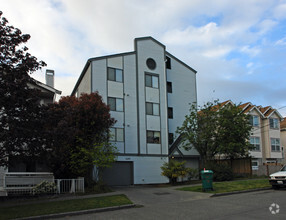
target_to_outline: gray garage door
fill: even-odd
[[[133,183],[133,162],[115,162],[110,168],[106,168],[103,173],[103,179],[106,184],[112,186],[121,186],[132,185]]]

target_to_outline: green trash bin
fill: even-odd
[[[201,171],[202,187],[203,191],[209,190],[213,190],[213,171],[211,170],[203,170]]]

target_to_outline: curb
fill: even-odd
[[[17,220],[27,220],[34,219],[32,220],[43,219],[58,218],[63,217],[79,215],[86,214],[97,213],[101,212],[112,211],[116,210],[132,208],[136,207],[136,205],[134,204],[128,204],[130,205],[125,205],[117,206],[102,208],[93,209],[85,210],[70,212],[61,213],[45,215],[37,216],[33,216],[22,218],[17,218]]]
[[[229,192],[223,193],[219,193],[211,195],[210,197],[216,197],[225,196],[229,195],[236,194],[246,193],[260,191],[269,190],[272,188],[270,187],[268,188],[262,188],[254,189],[239,191]]]

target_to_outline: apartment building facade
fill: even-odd
[[[169,182],[167,178],[161,175],[161,166],[169,160],[169,147],[173,141],[177,126],[180,126],[189,110],[190,104],[197,102],[196,81],[196,71],[166,51],[166,47],[161,43],[151,37],[144,37],[134,39],[134,51],[89,59],[86,64],[71,94],[79,97],[81,93],[98,92],[106,103],[110,106],[111,116],[118,121],[110,131],[112,135],[110,142],[116,146],[119,152],[116,163],[110,169],[106,169],[104,176],[105,181],[110,185],[119,185],[164,183]]]
[[[253,128],[252,127],[250,138],[250,143],[255,147],[250,153],[252,160],[252,166],[253,170],[257,170],[260,166],[266,163],[282,163],[283,157],[283,149],[281,144],[280,123],[283,119],[280,113],[275,109],[270,106],[265,107],[252,105],[250,102],[240,105],[243,113],[250,115],[250,122]]]
[[[282,162],[285,166],[286,162],[286,150],[285,152],[286,146],[286,118],[285,116],[283,122],[282,120],[280,124],[281,140],[281,146],[283,153],[283,158]]]

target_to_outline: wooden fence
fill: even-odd
[[[218,164],[223,164],[227,165],[232,168],[234,175],[241,176],[250,176],[252,175],[252,171],[251,158],[241,158],[237,159],[232,159],[234,160],[227,159],[223,159],[211,161]]]

